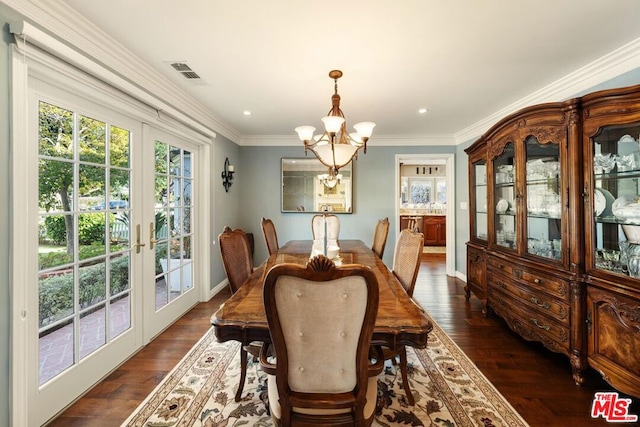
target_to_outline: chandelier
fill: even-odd
[[[331,174],[327,173],[325,174],[321,174],[317,175],[317,177],[322,184],[327,188],[332,189],[338,185],[339,184],[340,184],[342,178],[342,174],[338,173],[339,174]]]
[[[329,174],[321,180],[325,186],[331,188],[338,184],[341,177],[338,173],[339,169],[348,164],[353,158],[357,158],[357,152],[361,147],[366,155],[366,145],[376,124],[372,122],[360,122],[353,126],[356,132],[348,133],[346,129],[346,122],[344,114],[340,108],[340,98],[337,81],[344,74],[339,70],[331,70],[328,76],[334,80],[334,93],[332,97],[332,107],[327,116],[321,119],[325,127],[325,131],[320,135],[314,135],[315,127],[311,126],[301,126],[294,128],[299,137],[304,143],[306,155],[307,149],[311,150],[321,163],[329,168]]]

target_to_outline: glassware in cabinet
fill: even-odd
[[[593,139],[593,176],[594,188],[593,192],[594,240],[594,249],[591,262],[594,268],[617,274],[640,278],[640,214],[640,146],[637,138],[640,133],[640,123],[623,125],[605,126]]]
[[[499,246],[511,249],[516,249],[517,236],[516,219],[516,190],[515,185],[516,181],[515,152],[515,148],[513,143],[507,143],[501,155],[497,157],[493,160],[494,181],[494,228],[495,232],[494,241]]]
[[[487,186],[487,174],[486,161],[481,160],[473,164],[473,174],[475,194],[475,203],[474,207],[475,211],[475,225],[474,236],[479,239],[486,241],[488,234],[488,214],[487,205],[488,201]]]
[[[561,260],[563,251],[562,232],[562,182],[559,144],[555,143],[540,144],[534,136],[530,136],[525,140],[526,158],[526,215],[527,245],[525,249],[528,253],[554,260]]]

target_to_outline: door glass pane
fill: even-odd
[[[513,143],[508,143],[505,148],[503,153],[493,161],[494,172],[495,174],[494,181],[495,207],[494,212],[495,236],[494,236],[496,244],[503,247],[514,249],[516,248],[516,218],[515,189],[515,152]]]
[[[114,255],[110,259],[110,285],[109,294],[111,295],[109,312],[110,334],[111,338],[116,337],[131,327],[131,318],[129,313],[131,313],[130,280],[130,261],[128,252]]]
[[[562,241],[561,237],[562,205],[561,197],[562,189],[560,170],[560,162],[559,145],[551,143],[547,144],[540,144],[535,137],[531,136],[526,141],[526,183],[527,189],[526,193],[527,201],[527,252],[539,256],[556,260],[562,260]]]
[[[189,151],[156,140],[155,145],[155,234],[157,242],[155,246],[156,268],[156,309],[159,309],[175,299],[193,287],[193,281],[191,245],[193,237],[191,226],[192,222],[193,194],[192,190],[193,184],[191,161],[192,157]]]
[[[39,384],[43,384],[104,345],[131,326],[129,251],[129,197],[130,171],[129,167],[130,132],[95,118],[90,118],[42,101],[39,105],[39,306]],[[112,316],[112,308],[122,299],[117,316]]]
[[[81,359],[92,353],[92,352],[101,347],[106,343],[106,331],[104,326],[106,323],[106,309],[105,309],[104,303],[96,307],[93,307],[89,310],[83,311],[80,315],[80,325],[79,338],[81,342],[80,349],[80,357]]]
[[[473,174],[475,193],[475,237],[483,240],[487,240],[488,230],[487,189],[487,176],[486,165],[485,161],[475,162],[473,168]]]
[[[593,139],[593,170],[595,187],[593,209],[595,232],[595,250],[591,262],[596,268],[619,274],[640,278],[640,157],[638,137],[640,133],[640,123],[619,126],[607,126]]]

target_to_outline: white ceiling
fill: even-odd
[[[377,122],[372,143],[376,136],[431,138],[455,134],[640,37],[640,0],[466,0],[446,1],[422,0],[353,0],[349,1],[285,0],[111,0],[107,1],[65,0],[76,10],[205,106],[242,137],[275,136],[295,136],[294,127],[305,124],[321,127],[320,118],[330,110],[333,81],[327,76],[331,69],[341,69],[345,75],[337,83],[348,125],[367,120]],[[167,63],[184,60],[202,79],[197,83],[182,78]],[[419,115],[418,108],[429,108],[428,114]]]

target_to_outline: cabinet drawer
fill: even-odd
[[[489,257],[488,266],[498,271],[501,271],[511,277],[513,277],[514,273],[514,268],[513,264],[504,261],[493,257]]]
[[[489,295],[490,305],[494,312],[504,319],[511,329],[527,340],[540,342],[546,347],[554,352],[569,353],[569,328],[557,322],[546,316],[534,311],[523,305],[509,294],[501,291],[494,287],[490,287],[488,291]]]
[[[441,216],[424,216],[424,224],[434,225],[435,224],[445,224],[446,218],[447,217]]]
[[[493,257],[489,257],[488,264],[490,272],[499,272],[510,278],[518,280],[528,287],[539,290],[555,297],[559,298],[563,301],[568,301],[569,286],[567,282],[561,279],[546,275],[535,270],[525,268]]]
[[[561,299],[568,302],[569,286],[566,281],[529,270],[523,270],[521,276],[522,281],[527,283],[531,287],[542,291],[548,293]]]
[[[569,307],[568,303],[557,300],[539,292],[532,290],[516,281],[508,279],[498,274],[493,274],[489,285],[503,292],[507,293],[513,298],[519,300],[522,304],[527,306],[532,310],[551,317],[569,327]]]

